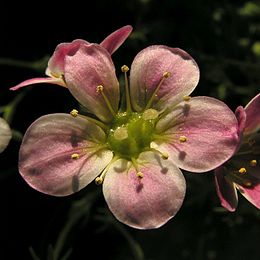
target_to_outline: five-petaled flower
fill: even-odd
[[[131,66],[129,80],[127,75],[129,68],[125,65],[121,67],[125,80],[124,93],[120,95],[119,86],[111,56],[111,45],[118,46],[128,35],[128,31],[113,37],[114,44],[92,44],[80,42],[76,47],[72,44],[56,48],[54,55],[58,62],[50,62],[49,66],[54,74],[58,71],[59,78],[75,97],[94,117],[79,114],[74,108],[70,114],[55,114],[43,116],[34,122],[26,132],[21,146],[19,158],[19,170],[24,179],[36,190],[56,196],[64,196],[80,190],[94,180],[98,184],[102,184],[105,199],[110,209],[117,219],[130,226],[141,229],[155,228],[164,224],[177,213],[183,202],[187,185],[180,168],[193,172],[204,172],[214,169],[226,161],[235,151],[238,141],[238,124],[235,116],[229,108],[222,102],[210,97],[189,97],[199,81],[199,67],[189,54],[178,48],[171,48],[161,45],[151,46],[138,53]],[[36,82],[28,80],[24,85]]]
[[[11,129],[10,128],[8,124],[4,119],[0,117],[0,153],[3,152],[9,143],[11,139],[12,135]]]
[[[236,114],[239,126],[240,146],[231,159],[215,170],[215,178],[217,193],[221,201],[221,205],[230,211],[235,211],[238,203],[238,198],[236,189],[238,189],[240,192],[247,200],[260,209],[260,135],[259,131],[260,127],[260,94],[258,94],[247,105],[245,109],[241,106],[237,107],[235,114]]]

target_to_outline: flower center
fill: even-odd
[[[158,116],[158,112],[154,109],[149,109],[141,113],[134,112],[128,113],[118,113],[115,118],[112,125],[108,135],[108,144],[110,148],[115,154],[115,155],[128,160],[132,160],[132,158],[137,158],[141,152],[145,151],[150,149],[150,144],[153,140],[153,136],[155,131],[155,125],[157,121]]]

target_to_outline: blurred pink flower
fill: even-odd
[[[66,83],[64,80],[64,68],[66,57],[73,55],[78,51],[81,46],[86,45],[92,44],[82,39],[77,39],[70,43],[62,43],[57,46],[53,54],[49,60],[47,69],[46,70],[46,75],[49,77],[41,78],[35,78],[26,80],[15,86],[10,89],[12,90],[16,90],[22,87],[27,86],[32,84],[43,83],[48,83],[55,84],[66,87]],[[105,48],[111,55],[117,50],[130,34],[132,30],[131,26],[127,25],[117,30],[104,39],[99,45]]]
[[[125,78],[125,90],[120,101],[119,84],[111,57],[111,48],[106,46],[118,46],[118,42],[122,42],[122,36],[113,37],[115,44],[93,44],[80,44],[73,52],[67,53],[62,63],[62,79],[72,94],[94,117],[81,116],[75,108],[70,114],[55,114],[43,116],[34,122],[26,132],[21,146],[19,160],[19,170],[24,179],[36,190],[56,196],[63,196],[79,191],[94,180],[98,184],[103,184],[104,197],[110,209],[118,220],[130,226],[141,229],[157,228],[164,224],[176,214],[181,206],[185,195],[186,185],[183,175],[179,168],[194,172],[202,172],[214,169],[230,158],[238,144],[238,127],[236,117],[224,103],[213,98],[205,97],[196,97],[192,98],[188,95],[194,90],[199,80],[199,68],[190,55],[181,49],[164,46],[151,46],[139,52],[132,63],[129,84],[127,73],[129,69],[125,64],[121,69]]]
[[[9,143],[10,139],[11,141],[12,134],[11,130],[7,122],[2,118],[0,118],[0,153],[3,152]]]
[[[240,145],[238,150],[234,154],[232,158],[215,170],[215,177],[217,192],[221,202],[221,205],[230,211],[235,211],[238,203],[238,198],[236,189],[238,189],[243,196],[256,207],[260,209],[260,135],[259,131],[260,127],[260,94],[259,94],[251,100],[244,109],[241,105],[236,110],[236,114],[239,125]]]

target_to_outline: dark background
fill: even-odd
[[[35,1],[29,4],[25,1],[16,2],[3,0],[1,4],[0,13],[0,76],[0,109],[21,97],[13,114],[8,116],[11,127],[18,132],[8,147],[0,156],[0,260],[22,259],[51,260],[81,260],[86,259],[127,260],[210,259],[239,259],[260,260],[259,246],[260,242],[260,215],[258,210],[239,195],[239,205],[236,213],[230,213],[221,208],[215,190],[212,171],[206,174],[197,174],[185,173],[187,184],[187,194],[183,206],[174,218],[161,228],[156,230],[141,231],[130,228],[116,221],[107,209],[100,187],[92,184],[76,194],[62,198],[51,197],[40,193],[29,187],[19,175],[17,168],[19,145],[19,133],[23,134],[31,123],[41,115],[59,112],[68,112],[78,105],[66,89],[47,84],[30,87],[16,92],[8,91],[10,87],[28,78],[43,76],[48,58],[53,52],[57,44],[80,38],[92,42],[100,42],[109,34],[124,25],[131,24],[134,30],[130,37],[113,56],[118,73],[122,64],[130,65],[135,55],[144,48],[152,44],[162,44],[174,47],[179,47],[189,52],[199,65],[201,72],[200,83],[192,95],[205,95],[218,98],[226,102],[233,111],[239,105],[244,105],[259,92],[260,79],[260,5],[258,1],[208,0],[159,0],[110,1],[102,0],[79,2],[57,2]]]

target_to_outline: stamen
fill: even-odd
[[[126,112],[130,112],[132,111],[131,102],[129,90],[129,85],[128,81],[127,72],[129,71],[129,67],[125,65],[124,64],[121,68],[121,70],[124,74],[125,82],[125,87],[126,103]]]
[[[153,94],[147,104],[145,108],[145,110],[146,110],[151,107],[154,100],[157,95],[157,93],[162,85],[165,79],[169,77],[170,77],[171,73],[170,75],[170,72],[164,72],[161,79],[158,84],[158,85],[155,90]]]
[[[158,118],[159,114],[159,112],[157,110],[153,109],[147,109],[149,110],[145,110],[142,116],[143,119],[146,120],[152,120]]]
[[[120,127],[116,129],[114,133],[114,138],[118,140],[123,140],[127,138],[128,136],[127,128],[125,127]]]
[[[116,161],[117,159],[118,161],[118,157],[116,156],[113,157],[113,158],[109,163],[104,169],[101,173],[100,176],[96,177],[95,180],[96,185],[101,185],[103,182],[106,174],[109,169],[110,165]]]
[[[250,166],[255,167],[257,164],[257,160],[254,159],[250,161]]]
[[[75,153],[71,155],[71,159],[76,160],[80,158],[79,154],[77,153]]]
[[[104,99],[107,106],[109,110],[114,117],[116,116],[116,114],[112,106],[111,105],[110,101],[109,100],[105,94],[104,91],[104,87],[102,85],[98,85],[96,89],[97,93],[101,93],[101,94]]]
[[[187,137],[183,135],[179,137],[179,141],[182,142],[182,143],[187,141]]]
[[[237,171],[241,174],[245,174],[247,172],[246,168],[243,167],[241,168]]]
[[[143,174],[139,169],[138,163],[136,162],[135,158],[131,158],[131,160],[136,171],[136,176],[139,178],[137,179],[141,179],[145,176]]]
[[[79,110],[73,109],[70,113],[71,116],[75,117],[79,117],[87,120],[97,125],[103,129],[104,130],[108,130],[109,127],[100,121],[91,117],[86,116],[84,115],[80,115],[78,111]]]
[[[70,112],[70,115],[74,116],[72,117],[77,117],[78,115],[78,110],[74,109]]]
[[[113,160],[112,160],[102,172],[100,176],[96,177],[95,182],[97,185],[101,185],[103,182],[106,174],[110,165]]]
[[[167,160],[169,158],[169,154],[165,152],[162,152],[155,148],[156,147],[153,142],[150,144],[150,148],[147,150],[155,152],[161,155],[161,157],[163,160]]]
[[[188,101],[192,98],[189,96],[183,96],[183,100],[186,101]]]

